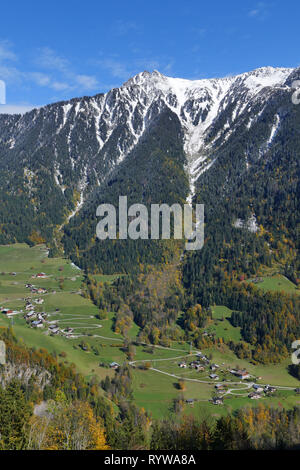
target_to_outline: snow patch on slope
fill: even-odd
[[[280,125],[280,118],[278,114],[276,114],[275,117],[275,121],[272,126],[270,136],[267,142],[267,146],[270,147],[275,137],[278,132]]]
[[[258,226],[255,214],[251,214],[253,215],[247,220],[243,220],[238,218],[233,224],[235,228],[243,228],[253,233],[255,233],[259,230],[259,226]]]
[[[184,133],[184,147],[188,160],[188,171],[190,178],[190,200],[195,192],[195,182],[200,175],[214,164],[214,145],[219,138],[222,143],[226,141],[239,124],[238,117],[248,109],[250,117],[247,122],[248,130],[259,116],[272,93],[273,88],[284,87],[287,78],[294,69],[276,69],[269,66],[246,73],[230,77],[195,80],[190,80],[165,76],[158,72],[143,72],[130,79],[118,89],[112,89],[107,93],[89,98],[75,99],[58,107],[56,115],[57,133],[64,132],[70,169],[81,168],[80,146],[75,142],[82,141],[82,135],[78,136],[79,123],[83,129],[91,130],[95,141],[91,147],[93,153],[92,158],[97,158],[100,153],[104,162],[108,164],[105,171],[109,172],[123,161],[137,144],[157,115],[167,106],[178,117]],[[272,144],[280,125],[280,120],[277,116],[262,152]],[[83,164],[86,168],[86,186],[88,173],[94,172],[97,184],[100,184],[101,176],[89,162],[89,148],[86,159]],[[213,138],[207,139],[220,114],[230,110],[216,130]],[[59,171],[59,167],[55,168],[54,177],[57,185],[64,191],[62,176]],[[40,107],[32,116],[30,125],[44,110]],[[251,111],[253,104],[258,104],[259,111],[255,116]],[[44,144],[40,138],[35,152]],[[86,190],[81,188],[81,195]]]

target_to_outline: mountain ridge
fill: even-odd
[[[132,185],[132,164],[137,169],[141,164],[141,174],[145,185],[151,176],[147,167],[147,159],[157,165],[156,176],[159,180],[165,172],[159,172],[159,161],[170,169],[164,176],[166,187],[171,176],[172,142],[176,142],[176,152],[186,156],[175,161],[183,165],[189,179],[189,193],[186,198],[191,202],[197,191],[198,180],[207,172],[212,171],[218,161],[222,164],[228,147],[234,147],[243,134],[245,142],[237,147],[241,153],[238,165],[245,171],[274,145],[284,121],[290,95],[292,81],[300,74],[299,69],[263,67],[259,69],[230,77],[212,79],[190,80],[167,77],[158,72],[141,72],[127,81],[119,88],[115,88],[106,93],[54,103],[21,115],[0,115],[0,159],[3,206],[0,220],[3,226],[1,237],[2,242],[32,238],[48,240],[53,238],[53,230],[72,222],[91,200],[109,191],[110,180],[117,178],[130,194],[131,187],[122,183],[122,173],[125,168]],[[28,222],[18,220],[11,214],[14,206],[20,206]],[[170,200],[174,201],[174,190],[170,185]],[[177,194],[181,201],[185,190]],[[157,161],[153,160],[156,150],[159,156]],[[283,98],[286,104],[278,106]]]

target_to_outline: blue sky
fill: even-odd
[[[0,112],[18,110],[22,111],[35,105],[40,105],[77,96],[96,94],[120,85],[130,77],[138,72],[157,69],[166,75],[191,79],[232,75],[266,65],[289,67],[300,66],[299,28],[300,0],[271,1],[199,0],[104,1],[52,0],[9,0],[1,3],[0,52],[0,79],[5,80],[7,92],[7,105],[0,105]]]

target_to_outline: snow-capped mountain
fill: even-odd
[[[123,93],[136,103],[144,103],[144,122],[148,121],[148,109],[154,101],[162,103],[170,108],[178,116],[185,134],[184,147],[189,163],[189,170],[193,182],[206,169],[213,164],[207,157],[218,134],[213,141],[206,142],[207,134],[220,117],[227,113],[227,121],[222,125],[221,133],[230,129],[226,136],[227,140],[245,109],[249,117],[248,129],[252,123],[251,108],[258,102],[263,110],[264,104],[277,89],[288,89],[286,81],[294,69],[265,67],[257,70],[236,76],[217,79],[189,80],[166,77],[155,71],[151,74],[145,72],[128,81],[122,88]],[[270,140],[275,133],[275,129],[271,129]],[[208,164],[204,165],[207,159]]]
[[[184,132],[184,148],[188,158],[193,175],[197,177],[197,169],[200,162],[202,170],[206,153],[215,141],[206,142],[207,133],[227,113],[227,120],[222,126],[221,133],[229,129],[231,133],[240,116],[247,110],[249,117],[249,126],[251,126],[251,107],[258,102],[262,106],[278,88],[287,88],[286,82],[293,69],[266,67],[235,76],[215,79],[189,80],[167,77],[157,71],[141,73],[130,79],[122,86],[107,93],[50,105],[30,112],[22,116],[0,116],[1,136],[0,140],[1,154],[7,155],[21,152],[25,160],[29,157],[29,169],[34,171],[35,163],[33,159],[39,159],[39,155],[45,151],[52,153],[52,170],[57,184],[63,189],[65,185],[66,169],[80,173],[81,188],[86,187],[88,179],[96,180],[99,185],[104,175],[121,162],[134,148],[153,120],[166,106],[178,116]],[[26,155],[27,139],[31,139],[30,156]],[[34,135],[35,142],[31,142]]]
[[[131,79],[121,87],[123,94],[128,96],[129,100],[134,103],[133,112],[136,106],[145,103],[142,107],[145,120],[149,106],[155,101],[159,99],[178,115],[185,132],[185,151],[189,157],[199,153],[204,142],[205,132],[221,112],[225,111],[228,106],[234,105],[231,117],[231,124],[235,121],[251,101],[259,96],[262,100],[267,98],[272,90],[279,87],[284,87],[286,80],[294,69],[288,69],[267,67],[236,76],[217,79],[189,80],[167,77],[154,70],[152,74],[144,72]],[[262,97],[262,92],[268,94]]]
[[[21,185],[32,211],[37,215],[42,211],[47,213],[46,193],[61,207],[58,211],[52,206],[53,224],[58,226],[66,215],[73,215],[81,208],[90,193],[105,183],[139,152],[147,153],[147,148],[143,143],[150,135],[163,113],[168,113],[168,119],[176,121],[186,159],[184,167],[190,179],[190,199],[195,191],[195,185],[199,177],[219,160],[224,146],[243,131],[250,135],[257,123],[265,120],[266,109],[284,93],[287,97],[292,93],[291,82],[299,76],[299,69],[265,67],[247,73],[223,78],[192,80],[167,77],[158,72],[143,72],[130,79],[119,88],[112,89],[109,93],[74,99],[45,106],[22,115],[0,115],[0,164],[3,188],[7,188],[5,194],[15,195]],[[245,166],[249,168],[255,155],[262,156],[273,144],[284,118],[281,107],[268,114],[267,130],[255,151],[245,148],[244,154]],[[165,120],[164,127],[161,131],[159,146],[168,132]]]

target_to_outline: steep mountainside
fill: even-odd
[[[267,178],[271,167],[273,172],[280,171],[281,178],[286,178],[288,166],[281,168],[282,151],[286,156],[288,165],[293,167],[293,184],[289,186],[293,192],[298,183],[297,160],[298,130],[297,126],[299,111],[291,102],[291,84],[299,75],[299,70],[267,67],[233,77],[192,81],[166,77],[157,72],[144,72],[132,78],[121,87],[104,94],[53,104],[19,116],[0,115],[0,193],[1,201],[0,218],[1,228],[0,243],[15,241],[37,242],[45,239],[51,243],[59,228],[66,223],[64,241],[66,252],[79,264],[94,269],[101,264],[103,270],[126,270],[136,261],[146,262],[163,260],[167,245],[152,250],[149,243],[137,243],[128,250],[120,246],[111,248],[95,239],[95,208],[103,201],[117,203],[118,195],[128,195],[131,202],[180,202],[197,194],[199,201],[206,203],[206,215],[212,214],[215,206],[221,204],[225,195],[236,193],[242,182],[247,191],[239,210],[228,212],[229,219],[252,216],[249,203],[257,198],[252,181]],[[275,201],[277,194],[274,181],[272,197]],[[238,200],[232,198],[232,206]],[[288,151],[285,143],[288,139]]]

